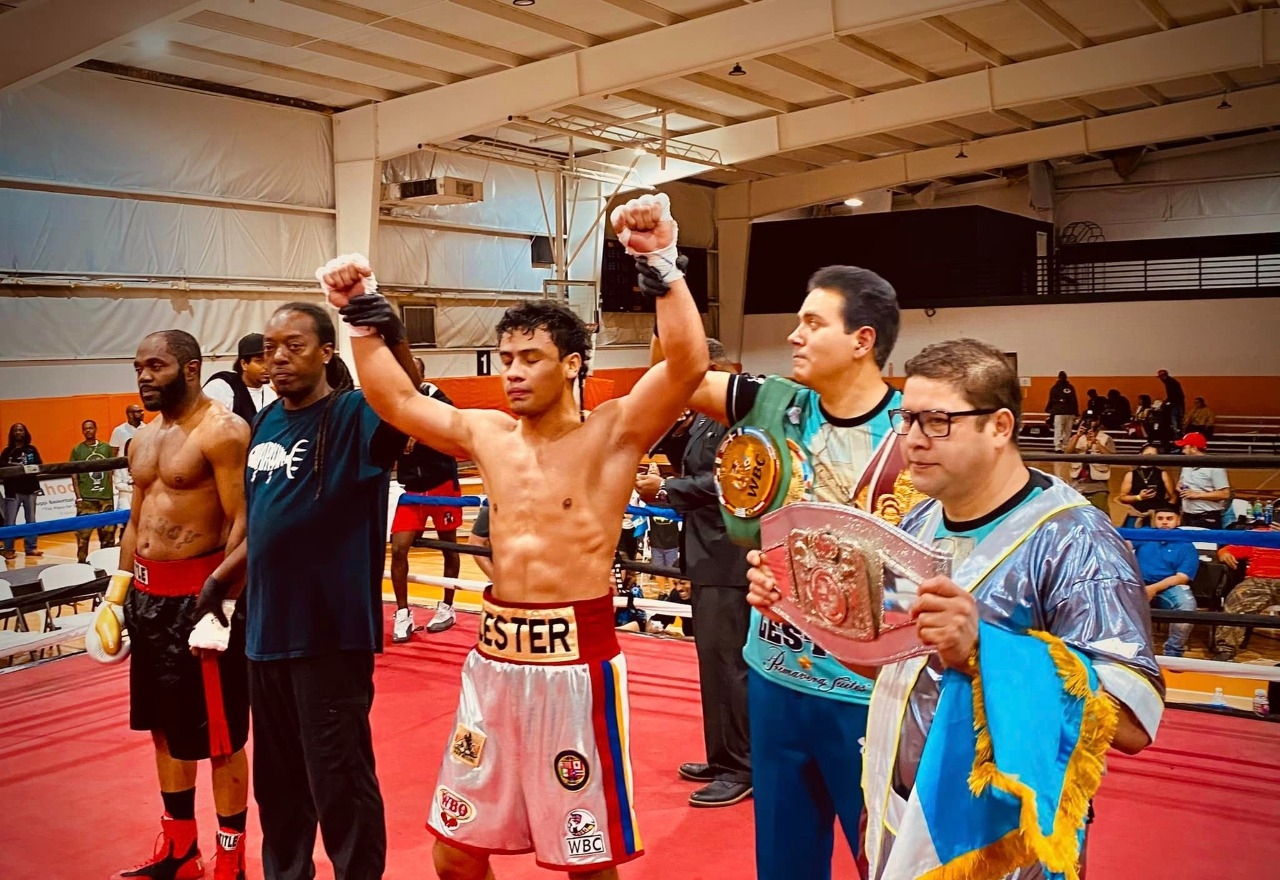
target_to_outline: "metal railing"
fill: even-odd
[[[1085,295],[1160,292],[1175,295],[1179,293],[1271,290],[1280,294],[1280,254],[1258,254],[1253,255],[1097,262],[1065,262],[1046,257],[1037,259],[1037,293],[1041,295]]]

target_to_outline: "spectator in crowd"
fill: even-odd
[[[1147,421],[1147,429],[1148,437],[1158,445],[1162,453],[1168,453],[1172,451],[1172,444],[1176,434],[1172,411],[1165,400],[1156,400],[1152,405],[1151,411]]]
[[[681,528],[679,521],[652,514],[648,519],[648,531],[652,565],[680,569]],[[675,581],[671,577],[655,576],[660,592],[665,594],[675,591]],[[660,473],[656,464],[650,464],[647,474],[637,479],[637,488],[642,478],[656,476],[661,479]],[[652,504],[653,499],[640,494],[642,500]]]
[[[1086,393],[1087,397],[1085,410],[1082,414],[1083,418],[1096,421],[1100,419],[1105,403],[1105,399],[1098,395],[1097,389],[1088,389]]]
[[[751,615],[747,601],[746,550],[728,539],[714,474],[717,450],[728,427],[700,413],[688,421],[684,432],[682,453],[675,459],[681,476],[663,479],[654,475],[641,476],[636,485],[642,497],[659,505],[666,504],[684,516],[684,570],[692,584],[693,618],[699,628],[696,639],[707,763],[683,763],[679,768],[680,776],[705,785],[691,794],[690,804],[705,807],[729,806],[752,794],[748,700],[748,668],[743,655]],[[712,372],[738,373],[737,368],[718,339],[707,340]]]
[[[1165,398],[1166,406],[1171,408],[1171,415],[1173,424],[1176,430],[1182,426],[1185,409],[1185,394],[1179,381],[1170,375],[1167,370],[1158,370],[1158,377],[1165,387]]]
[[[1149,421],[1152,413],[1152,400],[1150,395],[1140,394],[1138,398],[1138,404],[1132,416],[1128,429],[1130,436],[1142,438],[1151,438],[1152,434]]]
[[[1225,598],[1223,611],[1228,614],[1260,614],[1273,606],[1280,605],[1280,549],[1235,545],[1219,548],[1218,559],[1233,570],[1237,570],[1241,562],[1247,563],[1246,576]],[[1243,642],[1245,631],[1243,627],[1220,626],[1214,629],[1214,660],[1232,661]],[[1262,527],[1253,530],[1274,534],[1280,530],[1280,523]]]
[[[1195,397],[1194,406],[1187,414],[1183,426],[1184,431],[1201,433],[1207,439],[1212,439],[1214,435],[1215,415],[1212,409],[1208,407],[1203,397]]]
[[[1123,431],[1133,415],[1130,401],[1120,393],[1119,389],[1111,389],[1102,404],[1101,421],[1104,429],[1112,431]]]
[[[615,556],[615,574],[619,587],[625,591],[636,585],[636,576],[634,571],[623,569],[619,563],[626,561],[634,562],[639,559],[639,542],[637,531],[643,518],[629,511],[624,514]],[[639,496],[633,491],[629,506],[634,507],[638,504]]]
[[[76,500],[76,517],[113,511],[113,487],[106,470],[76,474],[72,482]],[[96,438],[97,426],[95,420],[85,420],[82,424],[83,442],[74,447],[70,456],[71,461],[103,460],[114,456],[114,452],[108,444]],[[92,529],[76,531],[77,551],[77,562],[86,563]],[[105,525],[97,528],[100,545],[103,549],[115,546],[115,525]]]
[[[1180,611],[1196,611],[1197,603],[1189,585],[1195,578],[1199,565],[1199,558],[1194,544],[1173,541],[1145,540],[1133,544],[1147,594],[1153,608]],[[1183,657],[1193,627],[1191,623],[1171,623],[1163,650],[1164,656]],[[1158,530],[1171,530],[1179,528],[1180,517],[1176,509],[1166,504],[1154,511],[1154,528]]]
[[[1124,528],[1146,527],[1154,513],[1173,504],[1176,496],[1171,475],[1161,468],[1151,465],[1139,465],[1124,476],[1120,490],[1119,501],[1131,507],[1134,512],[1126,516]],[[1141,450],[1141,455],[1154,455],[1159,453],[1158,445],[1148,442]]]
[[[685,580],[672,580],[670,589],[662,592],[657,598],[662,601],[692,606],[691,585]],[[674,637],[679,637],[676,633],[670,631],[676,620],[675,615],[655,614],[649,619],[648,632],[652,634],[668,634]],[[695,631],[694,622],[691,611],[681,620],[682,634],[687,637],[695,637]]]
[[[219,402],[252,425],[257,413],[278,397],[270,382],[267,362],[264,353],[264,336],[260,333],[252,333],[240,338],[237,348],[237,358],[232,370],[217,373],[206,381],[204,388],[206,395]]]
[[[1202,466],[1187,466],[1182,469],[1178,482],[1178,492],[1182,500],[1182,525],[1216,529],[1221,528],[1223,514],[1229,502],[1231,492],[1227,472],[1221,468]],[[1195,457],[1204,456],[1207,448],[1206,438],[1198,432],[1191,432],[1173,444],[1182,449],[1184,455]]]
[[[392,642],[407,642],[415,630],[412,611],[408,605],[409,554],[415,541],[421,536],[430,520],[439,540],[456,543],[458,526],[462,523],[462,508],[458,506],[429,506],[405,503],[405,496],[401,496],[391,527],[391,576],[397,607],[394,619]],[[404,486],[406,495],[461,497],[457,459],[410,438],[397,463],[397,479]],[[456,620],[454,610],[455,588],[447,587],[427,628],[428,633],[442,632],[453,626]],[[452,401],[438,386],[425,380],[425,366],[421,359],[414,359],[419,375],[419,393],[452,406]],[[444,550],[443,555],[443,577],[456,579],[460,572],[460,558],[457,551]]]
[[[35,474],[4,478],[3,522],[11,526],[17,524],[17,515],[20,508],[23,512],[26,523],[36,523],[36,497],[42,493],[39,480]],[[43,463],[38,449],[33,445],[31,436],[25,424],[14,422],[9,429],[7,446],[0,453],[0,466],[15,466],[38,465]],[[38,549],[36,536],[24,537],[25,556],[29,558],[42,556],[43,552]],[[9,538],[4,541],[3,557],[7,560],[15,560],[15,539]]]
[[[1094,506],[1109,516],[1109,483],[1111,468],[1106,464],[1080,463],[1073,466],[1071,486],[1083,495]],[[1092,455],[1116,455],[1116,449],[1113,439],[1092,421],[1084,421],[1071,438],[1066,449],[1066,453]]]
[[[143,423],[143,408],[138,404],[131,404],[125,409],[126,421],[114,428],[111,435],[110,444],[116,457],[126,457],[128,442],[133,438]],[[125,510],[131,507],[133,483],[130,471],[127,467],[114,470],[112,474],[116,509]]]
[[[1063,452],[1070,437],[1075,420],[1079,415],[1079,403],[1074,386],[1070,383],[1066,371],[1059,371],[1058,380],[1050,390],[1047,408],[1047,412],[1053,422],[1055,451]]]

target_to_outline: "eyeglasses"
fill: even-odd
[[[950,412],[939,410],[928,410],[919,412],[903,409],[893,409],[888,413],[892,430],[899,435],[908,435],[913,424],[919,424],[922,432],[926,437],[933,439],[941,439],[949,436],[953,419],[960,417],[989,415],[997,413],[999,409],[985,408],[962,411]]]

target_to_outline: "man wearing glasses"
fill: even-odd
[[[812,275],[795,330],[787,338],[792,347],[792,379],[708,372],[689,406],[733,428],[720,448],[721,463],[765,456],[779,463],[774,480],[734,480],[730,465],[720,463],[718,484],[728,535],[739,544],[759,547],[759,515],[800,499],[856,506],[896,524],[920,495],[913,490],[889,422],[889,411],[900,405],[900,394],[880,376],[899,334],[899,313],[895,291],[882,277],[862,268],[831,265]],[[857,831],[862,810],[860,741],[864,736],[872,682],[841,665],[790,624],[776,622],[753,612],[744,653],[748,668],[748,708],[756,837],[757,873],[759,880],[830,879],[836,818],[854,854],[859,851]],[[711,783],[691,801],[704,807],[716,784],[715,769],[704,764],[682,764],[680,772],[686,779]]]
[[[916,506],[901,524],[904,531],[953,553],[951,577],[935,577],[920,583],[912,614],[921,640],[937,649],[935,654],[882,667],[870,706],[863,780],[868,811],[866,846],[872,880],[920,876],[938,868],[943,847],[933,845],[916,785],[929,735],[960,736],[957,726],[935,723],[945,669],[970,678],[989,672],[978,637],[980,620],[1016,637],[1033,630],[1051,635],[1082,656],[1116,710],[1099,709],[1118,718],[1110,745],[1132,755],[1153,739],[1163,710],[1163,682],[1152,652],[1145,590],[1131,554],[1106,517],[1061,480],[1025,467],[1016,443],[1021,415],[1021,393],[1014,370],[999,349],[966,338],[930,346],[906,363],[907,379],[901,402],[888,413],[894,432],[900,436],[914,485],[933,499]],[[779,598],[772,574],[753,551],[749,602],[766,608]],[[1018,880],[1045,876],[1033,855],[1008,861]],[[1061,742],[1033,738],[1028,748],[1052,750],[1040,764],[1053,764]],[[1014,698],[1033,706],[1040,695],[1022,694]],[[987,687],[988,707],[1000,696]],[[974,765],[964,765],[960,787]],[[1082,815],[1084,799],[1075,802]]]

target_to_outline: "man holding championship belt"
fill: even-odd
[[[130,654],[130,726],[152,732],[164,811],[160,840],[150,860],[114,875],[113,879],[191,880],[205,877],[194,813],[197,761],[211,758],[218,823],[215,880],[244,880],[248,771],[244,748],[248,731],[248,701],[243,618],[234,601],[243,573],[243,553],[231,553],[241,546],[245,532],[244,470],[249,432],[247,423],[201,393],[201,356],[197,340],[181,330],[153,332],[139,346],[134,364],[142,404],[160,417],[140,428],[129,447],[129,466],[134,479],[131,513],[121,544],[121,562],[86,638],[86,652],[101,662],[116,662]]]
[[[618,527],[633,489],[637,463],[679,415],[707,368],[707,343],[696,307],[676,263],[677,230],[665,195],[641,197],[615,209],[612,224],[630,253],[657,270],[666,284],[655,308],[670,359],[650,369],[625,397],[604,402],[584,419],[574,391],[581,388],[590,354],[590,334],[579,316],[563,305],[533,300],[507,310],[497,328],[504,391],[513,416],[496,410],[460,410],[421,395],[399,370],[386,344],[404,331],[387,300],[366,291],[372,272],[362,259],[336,260],[323,271],[322,283],[353,329],[352,348],[370,405],[388,422],[439,451],[475,459],[489,494],[494,578],[484,597],[479,642],[464,663],[456,722],[431,800],[428,828],[436,836],[435,867],[442,880],[479,880],[491,876],[491,854],[535,852],[539,865],[585,878],[616,878],[618,865],[643,851],[635,817],[629,750],[626,665],[613,628],[611,572]]]
[[[870,707],[863,778],[868,814],[866,849],[872,880],[911,880],[923,876],[962,876],[979,880],[1079,877],[1088,804],[1100,782],[1108,746],[1133,754],[1152,742],[1163,711],[1163,681],[1151,650],[1146,596],[1131,553],[1104,515],[1061,480],[1025,467],[1017,447],[1022,395],[1014,369],[998,348],[964,338],[930,346],[907,362],[903,402],[889,414],[902,443],[915,486],[934,499],[915,506],[900,528],[914,539],[951,555],[951,573],[923,578],[910,611],[918,639],[936,653],[889,663],[879,670]],[[766,609],[779,600],[777,559],[753,553],[751,603]],[[795,569],[795,553],[781,564]]]
[[[691,407],[733,427],[719,450],[718,478],[728,535],[740,544],[759,547],[759,516],[793,501],[817,501],[857,507],[896,524],[917,499],[889,423],[888,411],[899,405],[900,396],[880,375],[897,339],[899,316],[895,291],[882,277],[862,268],[831,265],[814,273],[791,336],[793,379],[709,372],[690,403]],[[755,611],[745,647],[755,808],[757,873],[760,880],[830,877],[837,817],[854,854],[859,850],[857,831],[862,811],[860,741],[864,735],[872,682],[846,668],[792,624],[768,619]],[[684,765],[681,774],[694,779],[701,765]]]

